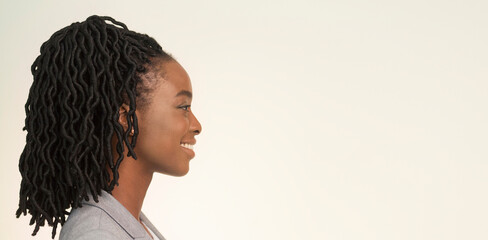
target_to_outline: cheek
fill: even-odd
[[[144,150],[144,155],[149,155],[153,156],[161,153],[162,152],[167,152],[174,148],[175,142],[175,137],[174,129],[170,127],[172,122],[165,119],[161,119],[161,121],[154,121],[146,123],[144,129],[140,135],[141,150]]]
[[[167,116],[168,117],[161,118],[156,121],[152,121],[145,124],[144,138],[151,142],[155,143],[159,142],[162,144],[166,145],[170,142],[174,143],[179,144],[184,137],[187,133],[189,127],[189,123],[184,117],[174,116],[171,117]]]
[[[165,117],[157,118],[152,118],[152,120],[143,122],[144,127],[140,127],[140,133],[137,140],[136,147],[136,152],[143,160],[148,162],[151,164],[155,164],[162,165],[169,164],[177,158],[183,157],[185,153],[180,148],[180,143],[184,138],[188,131],[189,125],[189,121],[183,115],[179,116],[177,115],[171,117],[167,115]]]

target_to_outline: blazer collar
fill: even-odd
[[[149,220],[141,210],[140,218],[141,220],[146,226],[148,228],[156,235],[158,239],[163,240],[167,240],[164,237],[158,230]]]
[[[92,194],[88,193],[89,197],[89,201],[83,200],[82,204],[90,205],[98,208],[102,210],[108,214],[116,222],[133,238],[150,238],[143,226],[140,223],[127,209],[110,194],[103,190],[101,196],[98,196],[98,203],[93,200]]]

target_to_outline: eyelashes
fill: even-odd
[[[180,108],[188,112],[190,110],[188,108],[192,107],[190,106],[192,105],[184,105],[186,106],[181,106]]]

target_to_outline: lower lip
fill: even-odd
[[[180,147],[184,149],[190,157],[190,159],[194,158],[195,154],[195,152],[191,149],[190,149],[180,146]]]

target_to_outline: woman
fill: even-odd
[[[189,170],[189,160],[194,157],[193,146],[196,142],[194,137],[201,132],[201,125],[191,111],[192,89],[190,80],[186,72],[172,56],[163,51],[160,45],[151,37],[127,29],[126,25],[110,17],[90,16],[83,22],[74,23],[56,32],[41,47],[41,53],[34,62],[31,69],[34,79],[25,108],[26,118],[23,130],[27,130],[26,144],[20,158],[19,167],[22,177],[19,206],[16,216],[32,214],[30,225],[35,223],[34,236],[46,222],[53,227],[51,238],[55,237],[57,224],[62,224],[60,239],[165,239],[140,210],[154,172],[164,173],[173,176],[184,176]],[[71,207],[71,212],[65,211]]]

